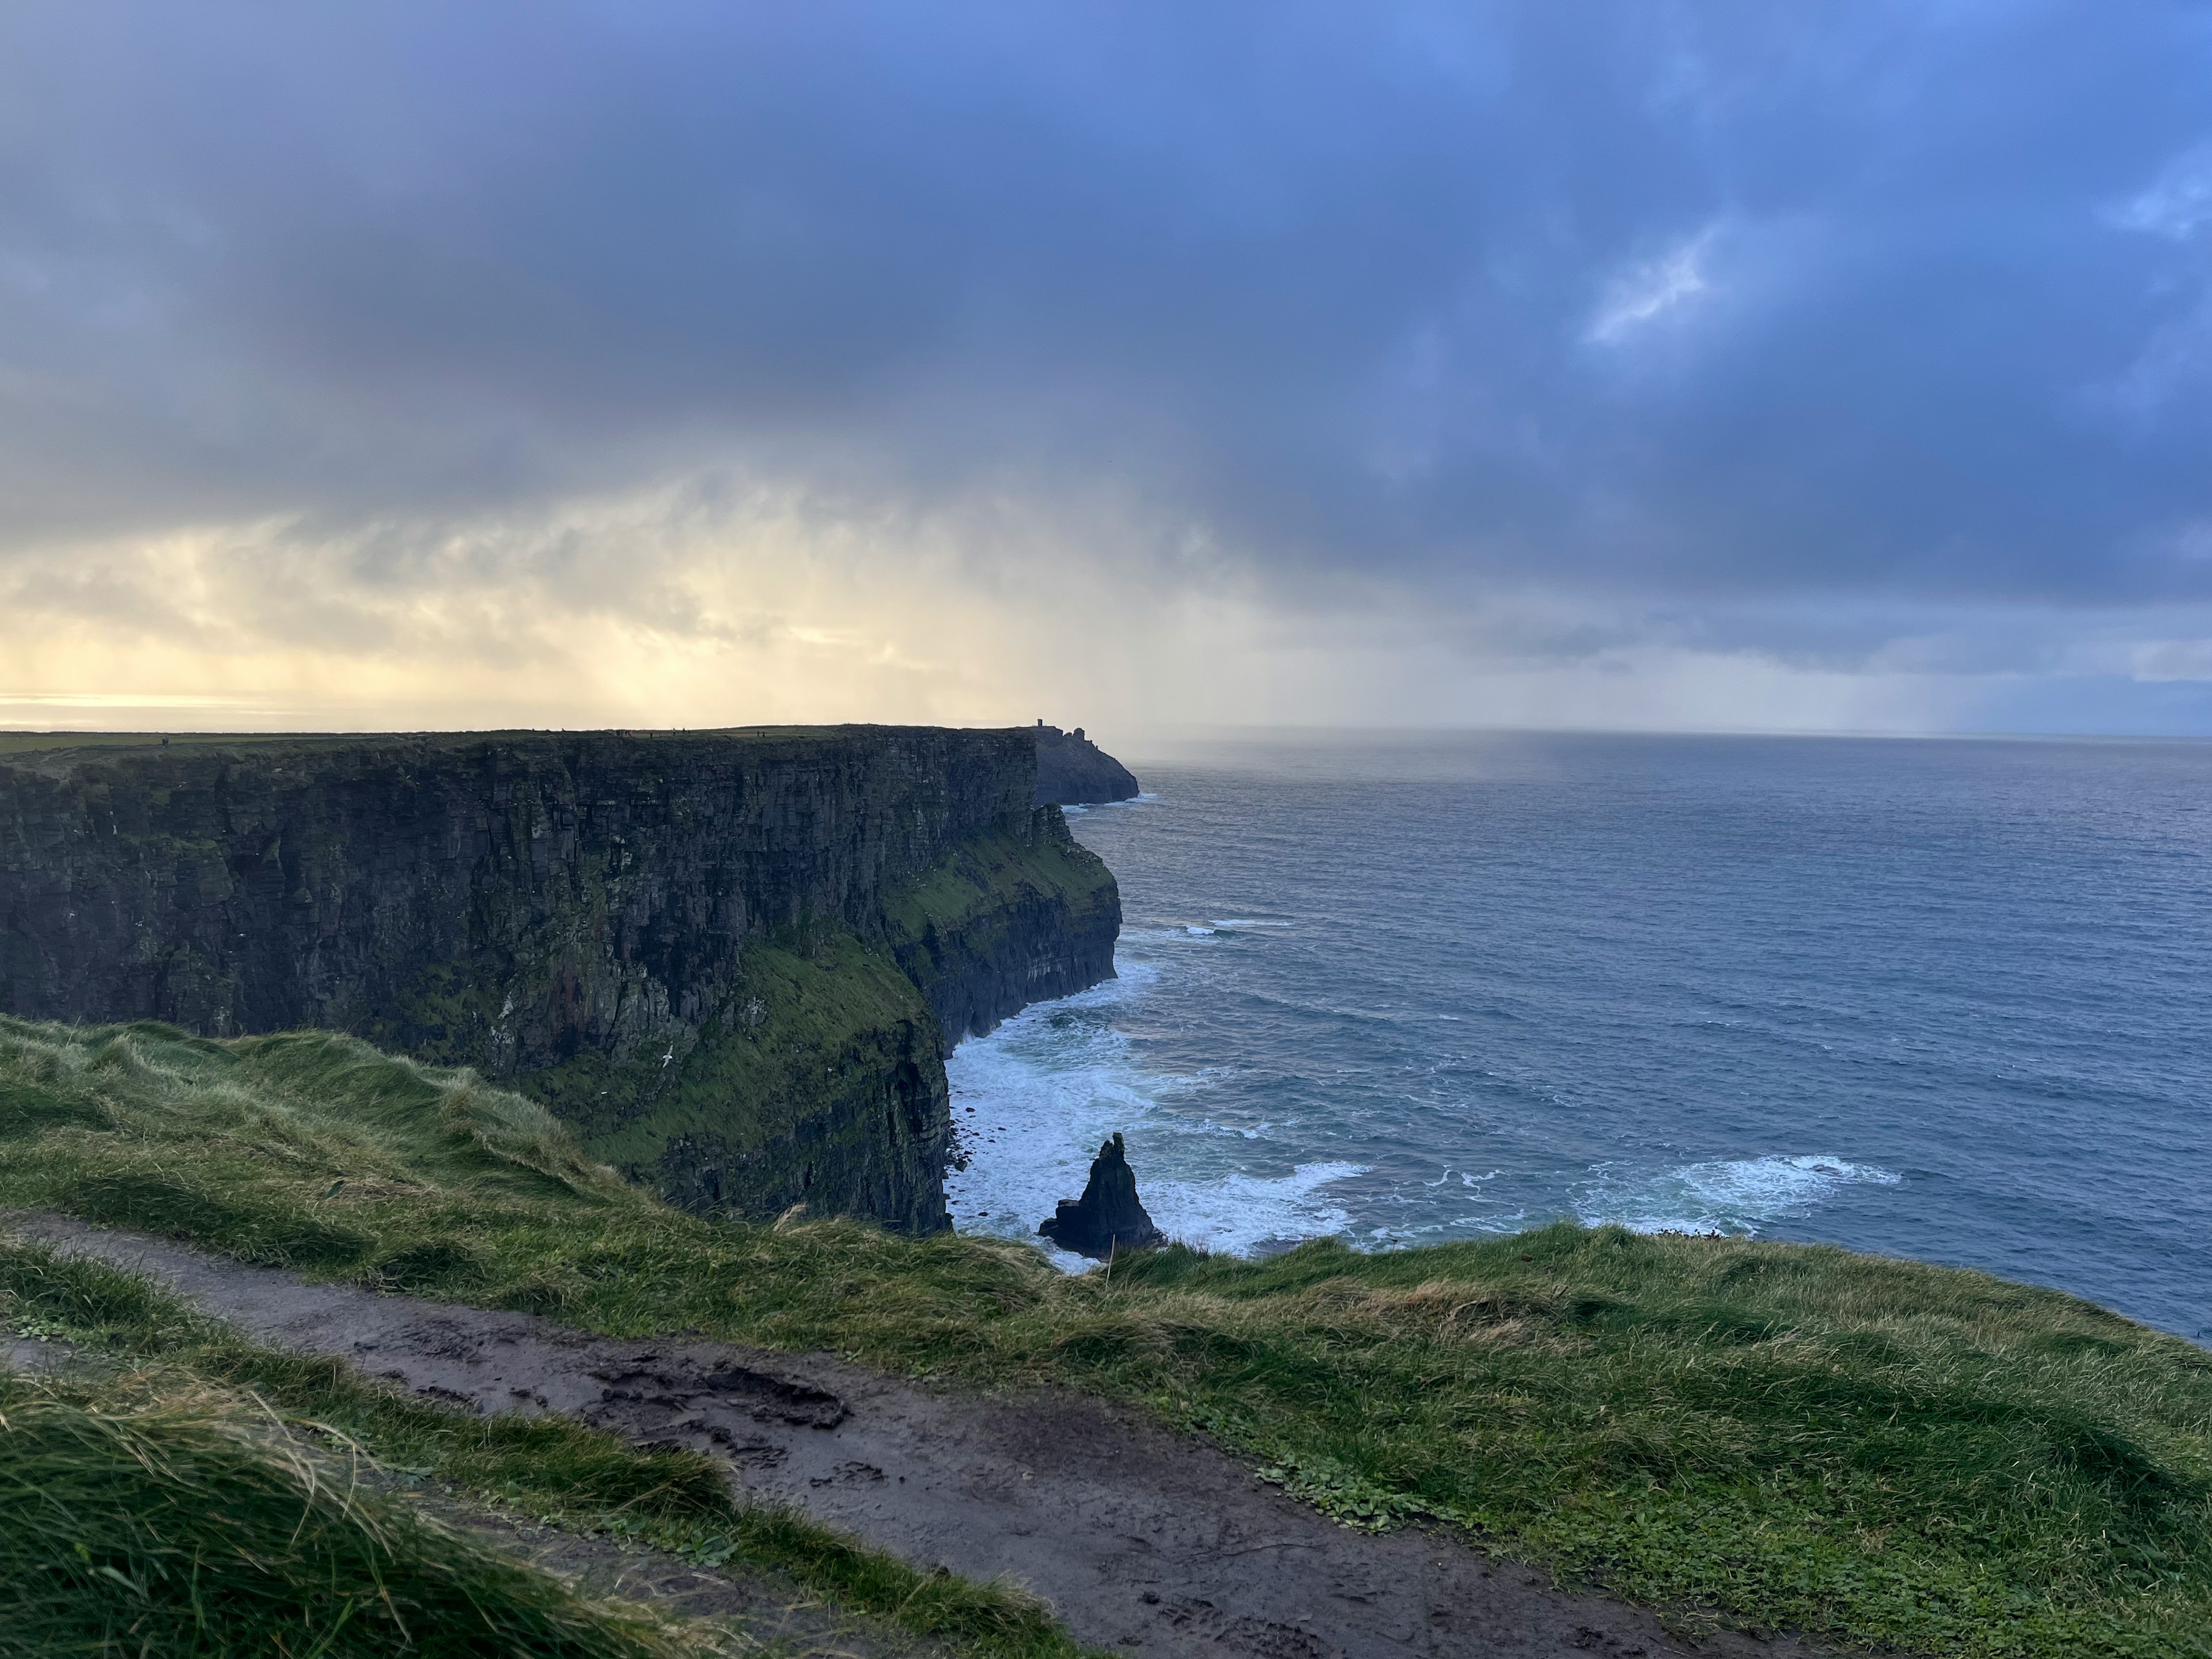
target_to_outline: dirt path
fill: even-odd
[[[197,1305],[274,1346],[338,1356],[416,1393],[486,1411],[557,1410],[635,1441],[676,1443],[723,1457],[745,1492],[789,1504],[911,1561],[985,1579],[1005,1574],[1048,1599],[1079,1640],[1159,1659],[1407,1659],[1407,1656],[1607,1656],[1619,1659],[1711,1652],[1810,1659],[1819,1651],[1791,1640],[1724,1636],[1702,1650],[1668,1633],[1650,1613],[1601,1597],[1560,1593],[1539,1576],[1418,1529],[1379,1535],[1348,1531],[1268,1486],[1229,1457],[1096,1399],[1054,1390],[1008,1397],[942,1395],[824,1358],[783,1356],[686,1340],[618,1340],[586,1335],[529,1316],[471,1310],[337,1285],[305,1285],[291,1275],[53,1217],[15,1218],[13,1231],[167,1281]]]

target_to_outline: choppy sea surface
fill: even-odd
[[[1376,1249],[1512,1231],[1555,1218],[1808,1240],[1975,1267],[2075,1292],[2199,1341],[2212,1334],[2212,745],[2199,743],[1369,734],[1194,743],[1130,760],[1148,792],[1139,801],[1070,814],[1077,835],[1116,872],[1127,912],[1114,982],[1024,1013],[951,1056],[955,1115],[969,1164],[948,1183],[959,1227],[1024,1236],[1082,1181],[1099,1140],[1123,1130],[1146,1206],[1170,1235],[1231,1252],[1328,1232]]]

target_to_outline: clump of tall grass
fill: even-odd
[[[665,1632],[636,1616],[580,1601],[553,1577],[503,1557],[355,1482],[345,1466],[313,1455],[271,1423],[257,1421],[251,1402],[206,1388],[82,1391],[0,1372],[0,1653],[46,1656],[286,1654],[325,1659],[350,1656],[574,1656],[575,1659],[646,1659],[684,1651]]]

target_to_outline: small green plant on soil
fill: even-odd
[[[1498,1550],[1659,1607],[1930,1655],[2212,1654],[2212,1355],[2075,1299],[1972,1273],[1810,1247],[1554,1226],[1511,1238],[1369,1256],[1324,1241],[1256,1263],[1170,1249],[1068,1279],[1026,1247],[969,1237],[897,1238],[851,1222],[748,1226],[678,1214],[588,1163],[544,1112],[465,1073],[422,1067],[319,1033],[205,1042],[156,1025],[78,1030],[0,1022],[0,1202],[165,1232],[248,1258],[633,1336],[682,1328],[994,1387],[1054,1379],[1134,1401],[1222,1443],[1328,1512],[1358,1526],[1439,1522]]]

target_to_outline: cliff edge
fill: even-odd
[[[1037,805],[1084,805],[1109,803],[1134,798],[1141,792],[1137,780],[1125,767],[1088,739],[1082,727],[1066,732],[1039,720],[1032,731],[1036,753],[1036,783],[1034,799]]]
[[[210,1036],[310,1027],[348,1031],[431,1062],[468,1065],[543,1102],[574,1127],[592,1152],[691,1207],[769,1214],[795,1202],[922,1232],[947,1225],[941,1179],[951,1139],[945,1048],[1024,1006],[1110,977],[1120,902],[1111,875],[1035,797],[1035,741],[1026,732],[843,726],[691,733],[509,733],[347,738],[11,738],[0,746],[0,1012],[70,1022],[158,1018]]]

